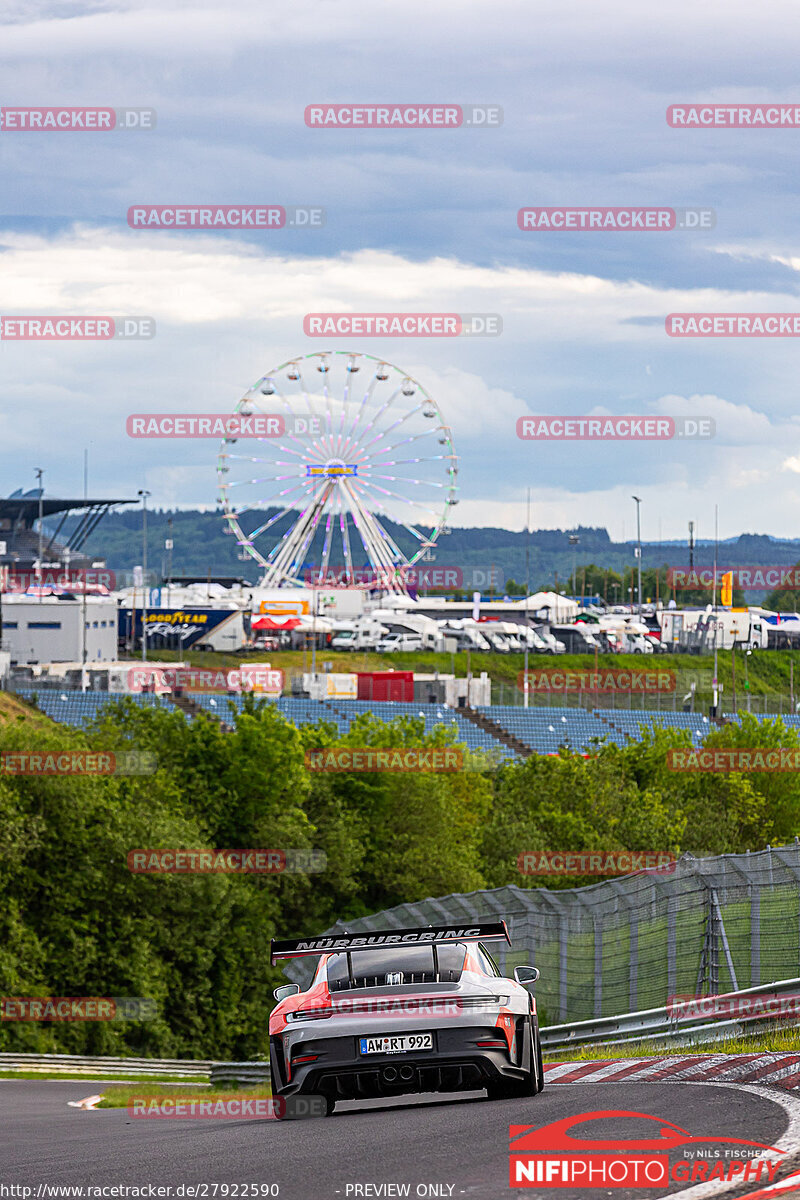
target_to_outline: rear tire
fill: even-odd
[[[325,1103],[325,1111],[299,1115],[292,1111],[291,1100],[295,1098],[301,1100],[305,1097],[301,1094],[295,1093],[287,1099],[287,1104],[286,1108],[279,1107],[275,1114],[276,1119],[284,1121],[308,1119],[312,1117],[329,1117],[334,1113],[336,1100],[328,1095],[314,1094],[313,1100],[323,1099]]]

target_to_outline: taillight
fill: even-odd
[[[332,1008],[328,1007],[326,1008],[316,1008],[298,1009],[286,1014],[287,1023],[292,1022],[330,1018],[333,1014]]]

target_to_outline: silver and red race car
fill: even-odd
[[[272,1094],[282,1097],[323,1097],[328,1116],[337,1101],[397,1096],[402,1094],[486,1089],[490,1099],[530,1096],[542,1091],[544,1078],[536,1005],[526,986],[535,982],[540,973],[533,966],[516,966],[513,980],[503,977],[482,943],[510,939],[504,920],[461,927],[443,926],[271,942],[271,961],[320,955],[314,978],[306,992],[293,983],[274,990],[278,1002],[269,1019]]]

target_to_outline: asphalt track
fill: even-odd
[[[94,1081],[13,1081],[0,1081],[0,1184],[31,1186],[35,1200],[37,1185],[172,1185],[172,1198],[178,1184],[278,1184],[280,1200],[375,1200],[403,1194],[377,1185],[410,1184],[409,1196],[482,1200],[525,1196],[555,1200],[630,1200],[663,1195],[661,1190],[508,1187],[508,1124],[543,1125],[580,1112],[626,1109],[649,1114],[678,1124],[691,1133],[741,1137],[792,1150],[781,1138],[789,1129],[790,1117],[776,1099],[728,1085],[656,1084],[552,1084],[541,1095],[521,1100],[488,1102],[480,1092],[454,1097],[425,1096],[395,1101],[342,1104],[331,1118],[302,1121],[183,1119],[129,1119],[126,1109],[82,1111],[66,1105],[109,1087]],[[634,1136],[628,1127],[607,1125],[604,1133]],[[435,1185],[439,1190],[418,1191],[418,1185]],[[0,1189],[0,1197],[18,1194]]]

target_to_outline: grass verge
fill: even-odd
[[[103,1093],[103,1100],[99,1103],[98,1108],[119,1108],[126,1107],[135,1099],[165,1096],[177,1102],[198,1101],[207,1101],[216,1098],[268,1098],[273,1094],[269,1084],[260,1084],[243,1088],[228,1086],[218,1089],[205,1088],[194,1086],[179,1089],[153,1085],[127,1083],[109,1085]]]

